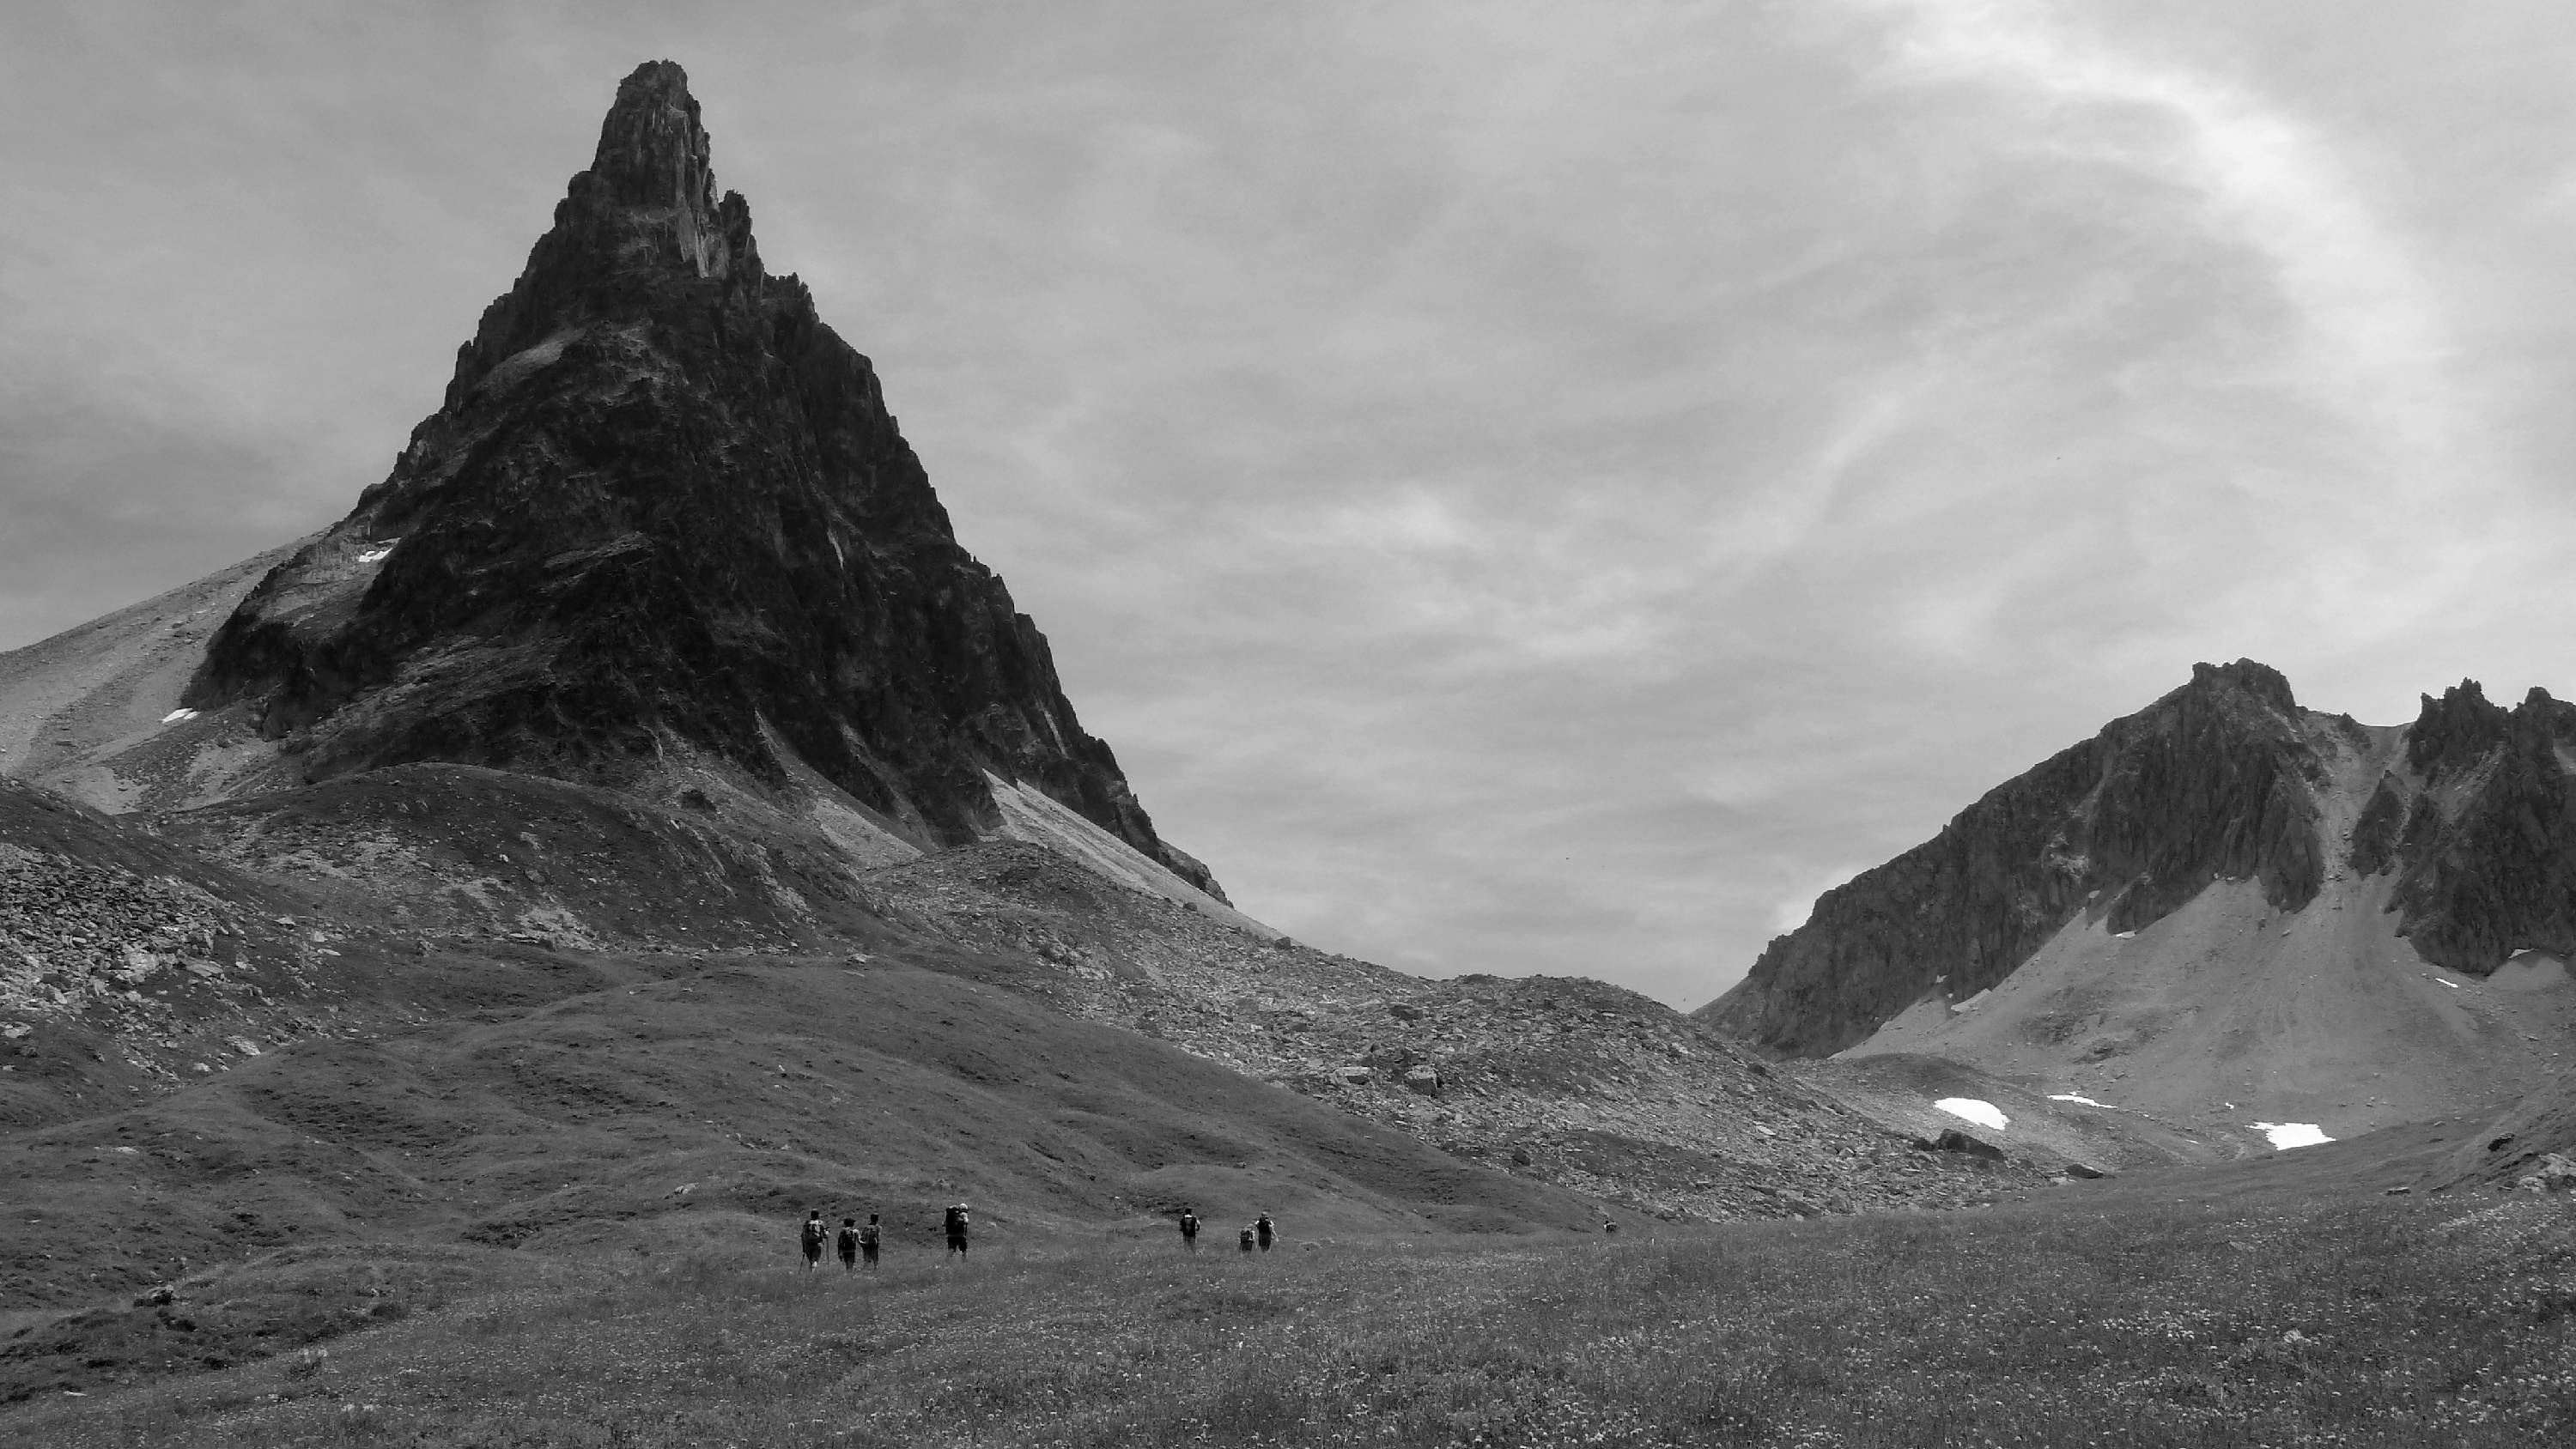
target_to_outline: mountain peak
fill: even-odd
[[[738,194],[717,192],[711,164],[711,146],[683,68],[669,60],[642,64],[622,81],[606,115],[590,168],[572,179],[552,229],[533,252],[520,291],[566,271],[593,279],[604,270],[638,270],[647,274],[676,270],[703,279],[750,278],[760,271],[747,206]]]
[[[2447,688],[2439,698],[2423,694],[2418,718],[2408,733],[2408,765],[2428,776],[2440,772],[2445,765],[2472,763],[2509,734],[2511,717],[2506,710],[2487,699],[2478,680],[2465,678],[2458,685]]]
[[[959,544],[918,458],[900,434],[870,363],[823,323],[800,282],[764,273],[740,196],[716,198],[706,133],[680,66],[656,60],[625,77],[607,114],[591,169],[576,174],[521,274],[462,349],[444,401],[353,513],[266,577],[214,637],[191,696],[209,708],[241,701],[305,781],[414,761],[464,763],[658,789],[701,767],[729,770],[784,798],[823,784],[916,846],[988,837],[1015,820],[989,781],[1040,794],[1221,901],[1205,868],[1160,841],[1105,744],[1082,731],[1042,637],[997,578]]]
[[[1744,981],[1700,1013],[1772,1050],[1821,1056],[1849,1047],[1938,987],[1957,1000],[1998,984],[2079,914],[2113,935],[2150,926],[2221,880],[2251,881],[2267,908],[2296,913],[2315,899],[2326,875],[2327,852],[2309,779],[2315,758],[2287,680],[2268,666],[2244,658],[2228,665],[2196,664],[2191,682],[1988,792],[1926,842],[1820,896],[1807,924],[1772,941]]]
[[[2193,685],[2203,687],[2230,686],[2256,698],[2286,714],[2295,712],[2298,707],[2290,684],[2280,671],[2247,658],[2241,658],[2229,664],[2196,663],[2193,668]]]
[[[707,138],[683,68],[672,61],[646,61],[622,81],[604,121],[590,172],[611,200],[626,206],[712,210],[715,196]]]

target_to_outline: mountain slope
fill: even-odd
[[[2300,708],[2277,673],[2246,661],[2198,668],[2191,683],[1985,796],[1923,845],[1825,895],[1806,926],[1774,941],[1743,984],[1704,1010],[1705,1017],[1782,1055],[1936,1055],[2068,1093],[2193,1122],[2313,1121],[2335,1136],[2462,1110],[2536,1087],[2576,1051],[2576,997],[2557,962],[2576,946],[2568,750],[2576,738],[2576,711],[2537,690],[2512,712],[2490,705],[2473,681],[2426,700],[2412,726],[2378,729]]]
[[[2041,1177],[2032,1167],[1922,1151],[1779,1076],[1681,1015],[1598,982],[1419,979],[1247,932],[1028,841],[999,840],[854,873],[822,832],[780,816],[662,807],[594,786],[457,765],[394,766],[181,815],[109,817],[0,781],[0,963],[25,958],[42,973],[8,977],[0,1058],[0,1288],[0,1398],[239,1361],[370,1326],[379,1291],[427,1303],[492,1280],[487,1251],[643,1254],[784,1252],[784,1224],[808,1209],[885,1212],[906,1250],[929,1243],[940,1203],[968,1196],[1003,1247],[1167,1234],[1183,1202],[1221,1226],[1270,1210],[1297,1236],[1597,1229],[1607,1216],[1782,1217],[1890,1206],[1967,1206]],[[131,1296],[161,1278],[181,1278],[201,1337],[177,1353],[167,1315]]]
[[[1104,880],[1051,851],[1000,841],[872,871],[862,885],[874,910],[919,935],[1024,965],[1014,984],[1069,1015],[1121,1025],[1237,1070],[1407,1132],[1461,1157],[1566,1187],[1632,1211],[1716,1220],[1978,1202],[2065,1159],[2043,1146],[2002,1167],[1910,1148],[1905,1138],[1774,1071],[1710,1028],[1645,997],[1598,981],[1548,977],[1430,981],[1284,941],[1264,941]]]
[[[182,697],[204,662],[206,645],[255,586],[296,551],[291,543],[20,649],[0,653],[0,775],[31,779],[94,808],[114,813],[139,808],[182,808],[286,782],[278,746],[235,722],[183,714]]]
[[[2359,725],[2299,710],[2278,672],[2243,660],[2229,667],[2197,666],[2193,682],[1989,793],[1925,843],[1823,895],[1805,927],[1774,940],[1743,983],[1700,1010],[1711,1020],[1774,1051],[1819,1056],[1848,1046],[1940,984],[1962,999],[1999,982],[2080,910],[2100,914],[2113,931],[2135,929],[2186,901],[2216,876],[2254,879],[2269,902],[2294,910],[2315,896],[2324,858],[2306,775],[2323,751],[2367,739]]]

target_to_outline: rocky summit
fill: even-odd
[[[2280,673],[2248,660],[2225,666],[2199,665],[2190,683],[1985,795],[1925,843],[1823,895],[1806,925],[1771,942],[1744,983],[1701,1010],[1727,1028],[1785,1055],[1821,1055],[1847,1047],[1939,985],[1964,998],[2003,980],[2077,912],[2093,912],[2115,933],[2154,921],[2219,875],[2254,879],[2271,902],[2295,910],[2316,894],[2324,857],[2308,780],[2321,751],[2365,734],[2357,723],[2300,710]]]
[[[707,136],[679,65],[644,64],[620,84],[589,169],[575,175],[521,275],[461,348],[443,401],[349,515],[267,573],[215,631],[180,704],[208,716],[230,708],[291,762],[283,781],[317,780],[403,762],[440,759],[619,784],[679,761],[707,762],[775,792],[824,781],[894,837],[933,848],[991,834],[1002,824],[990,776],[1035,787],[1204,892],[1218,890],[1204,867],[1160,840],[1107,745],[1083,730],[1059,682],[1046,640],[996,576],[961,547],[867,360],[821,320],[803,283],[765,269],[743,197],[716,189]]]

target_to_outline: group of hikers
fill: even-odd
[[[879,1214],[870,1213],[864,1226],[845,1216],[835,1234],[817,1208],[800,1224],[799,1241],[807,1270],[819,1270],[827,1243],[834,1245],[845,1272],[879,1268],[882,1237]],[[970,1204],[960,1201],[944,1209],[943,1227],[948,1257],[961,1257],[969,1252]],[[1240,1230],[1238,1241],[1241,1253],[1268,1252],[1272,1247],[1277,1229],[1266,1211]],[[1184,1204],[1177,1218],[1184,1249],[1196,1253],[1202,1224],[1192,1208]]]
[[[800,1225],[799,1240],[807,1269],[819,1269],[827,1241],[835,1246],[844,1271],[879,1269],[882,1234],[879,1214],[871,1213],[862,1227],[851,1217],[844,1217],[836,1233],[829,1228],[818,1208]],[[953,1258],[969,1252],[970,1204],[961,1201],[945,1208],[943,1223],[947,1254]]]
[[[1264,1211],[1253,1223],[1242,1228],[1238,1236],[1239,1251],[1245,1254],[1270,1251],[1276,1234],[1275,1226],[1270,1216]],[[1192,1253],[1197,1251],[1197,1241],[1202,1225],[1191,1206],[1183,1205],[1177,1221],[1184,1248]]]

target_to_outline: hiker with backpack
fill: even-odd
[[[1200,1221],[1189,1207],[1185,1205],[1182,1209],[1178,1219],[1178,1228],[1186,1251],[1193,1253],[1197,1252],[1197,1238],[1200,1228]]]
[[[1246,1226],[1239,1232],[1239,1251],[1244,1254],[1252,1254],[1255,1250],[1255,1229],[1251,1226]]]
[[[947,1253],[953,1257],[966,1255],[968,1251],[968,1238],[970,1222],[970,1209],[968,1203],[960,1202],[946,1209],[944,1224]]]
[[[812,1210],[800,1227],[799,1240],[806,1267],[811,1271],[819,1268],[828,1231],[819,1210]]]
[[[879,1266],[880,1234],[879,1214],[871,1213],[865,1226],[859,1230],[858,1241],[865,1269],[871,1272],[877,1271]]]
[[[853,1217],[845,1217],[838,1232],[836,1244],[840,1261],[846,1273],[855,1270],[859,1250],[860,1236]]]
[[[1265,1212],[1256,1219],[1254,1229],[1259,1250],[1264,1253],[1271,1251],[1275,1230],[1274,1225],[1270,1216]]]

